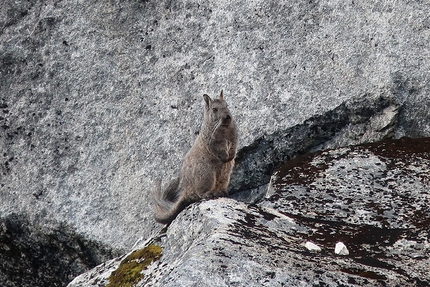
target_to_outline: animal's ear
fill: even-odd
[[[206,107],[208,110],[212,102],[211,98],[206,94],[204,94],[203,97],[206,104]]]
[[[223,99],[223,90],[221,90],[221,92],[219,98],[222,99]]]

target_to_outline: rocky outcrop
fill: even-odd
[[[394,136],[399,116],[399,105],[393,97],[379,96],[351,100],[322,115],[311,117],[303,123],[256,139],[252,145],[242,148],[239,152],[237,157],[235,171],[233,175],[231,186],[232,191],[248,190],[260,185],[267,184],[274,169],[295,155],[304,153],[311,150],[330,148],[366,142],[371,142]]]
[[[254,205],[249,205],[230,199],[219,199],[196,204],[179,215],[177,219],[157,236],[150,239],[130,255],[116,259],[76,278],[69,286],[121,286],[110,284],[122,269],[132,254],[146,252],[141,261],[147,262],[133,286],[428,286],[430,282],[428,270],[430,245],[430,138],[417,140],[405,139],[324,151],[306,155],[292,160],[275,172],[265,199]],[[335,244],[343,242],[348,251],[339,256],[335,252]],[[146,251],[158,246],[159,252],[155,255]],[[305,246],[318,246],[314,251]],[[130,276],[122,279],[132,281]]]
[[[223,89],[240,132],[238,163],[233,175],[231,190],[238,197],[255,201],[277,166],[303,153],[390,138],[430,136],[430,114],[429,59],[427,53],[429,24],[427,15],[430,7],[427,2],[348,1],[340,3],[333,1],[207,1],[200,3],[186,0],[168,1],[118,1],[86,2],[71,0],[59,1],[2,1],[0,14],[0,219],[16,214],[53,231],[58,226],[69,226],[77,235],[113,249],[129,250],[137,240],[154,236],[159,231],[152,218],[152,208],[148,196],[156,180],[170,180],[179,168],[180,160],[194,141],[202,119],[202,93],[217,94]]]
[[[22,215],[12,214],[0,220],[0,278],[1,286],[21,287],[28,286],[65,286],[78,274],[83,272],[111,258],[120,254],[118,251],[113,251],[110,246],[104,246],[99,243],[90,241],[84,237],[77,235],[75,230],[69,226],[62,225],[52,226],[48,228],[44,225],[39,225],[38,222],[31,222]]]

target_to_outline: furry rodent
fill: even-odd
[[[207,94],[203,95],[205,103],[204,114],[204,120],[200,132],[191,148],[185,157],[182,166],[179,177],[171,181],[163,192],[159,183],[153,194],[155,206],[154,210],[155,212],[154,217],[157,222],[164,224],[168,224],[187,206],[192,203],[201,200],[229,195],[227,190],[234,163],[237,146],[237,132],[235,124],[223,96],[222,90],[220,96],[212,100]]]

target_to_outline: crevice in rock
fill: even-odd
[[[230,190],[231,194],[246,190],[253,189],[268,183],[275,168],[295,156],[311,151],[371,142],[393,137],[398,121],[399,105],[395,97],[383,93],[377,97],[366,94],[361,97],[343,103],[337,107],[323,114],[309,118],[301,124],[258,138],[250,145],[243,148],[237,152],[236,165],[232,175]]]

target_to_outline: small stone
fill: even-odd
[[[349,255],[349,252],[347,248],[344,244],[345,243],[339,242],[337,243],[336,244],[335,249],[335,253],[339,255]]]
[[[319,252],[321,251],[321,248],[317,245],[313,243],[308,241],[308,242],[305,243],[305,247],[310,251],[314,251]]]

